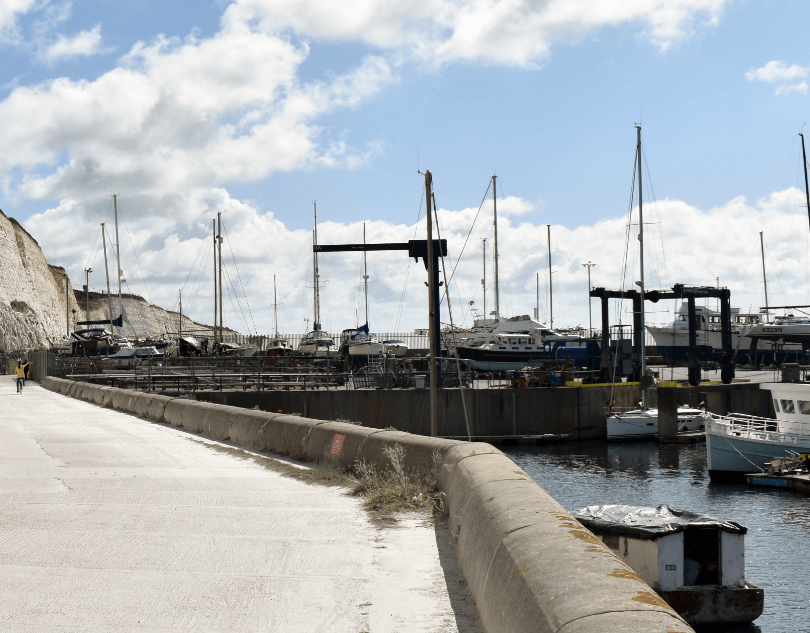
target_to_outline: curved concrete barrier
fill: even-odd
[[[111,407],[222,440],[227,439],[246,447],[286,455],[347,471],[360,459],[385,470],[390,464],[384,448],[402,445],[406,469],[422,477],[431,473],[439,461],[438,489],[446,495],[451,531],[457,537],[456,555],[487,633],[603,633],[610,630],[631,633],[687,633],[693,630],[627,566],[545,492],[509,458],[490,444],[462,442],[373,429],[337,422],[328,422],[103,387],[80,391],[76,383],[48,377],[42,386],[61,393],[80,394],[94,401],[106,399]]]

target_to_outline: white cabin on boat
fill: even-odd
[[[751,622],[762,614],[765,592],[745,580],[744,536],[747,530],[738,523],[720,520],[686,511],[671,509],[665,505],[655,508],[620,505],[587,506],[572,514],[631,568],[653,589],[691,624],[725,624]]]

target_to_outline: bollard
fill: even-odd
[[[663,387],[659,386],[657,389],[658,413],[658,438],[659,442],[665,443],[674,441],[677,436],[678,429],[677,408],[677,387]]]

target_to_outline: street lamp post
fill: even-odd
[[[91,268],[86,268],[85,270],[86,284],[85,282],[86,302],[86,309],[85,320],[90,320],[89,313],[89,274],[94,270]]]
[[[588,298],[589,320],[589,336],[593,335],[592,328],[591,303],[591,299],[590,294],[591,286],[590,271],[591,267],[598,265],[589,261],[590,262],[584,263],[583,262],[582,266],[587,268],[588,274]]]

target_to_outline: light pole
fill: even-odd
[[[88,320],[90,319],[89,314],[89,275],[92,271],[92,268],[86,268],[85,270],[86,284],[85,282],[86,302],[86,310],[85,319]]]
[[[587,268],[588,274],[588,297],[589,319],[589,336],[593,335],[592,328],[591,305],[591,299],[590,294],[591,286],[590,271],[591,267],[598,265],[590,261],[581,265]]]

